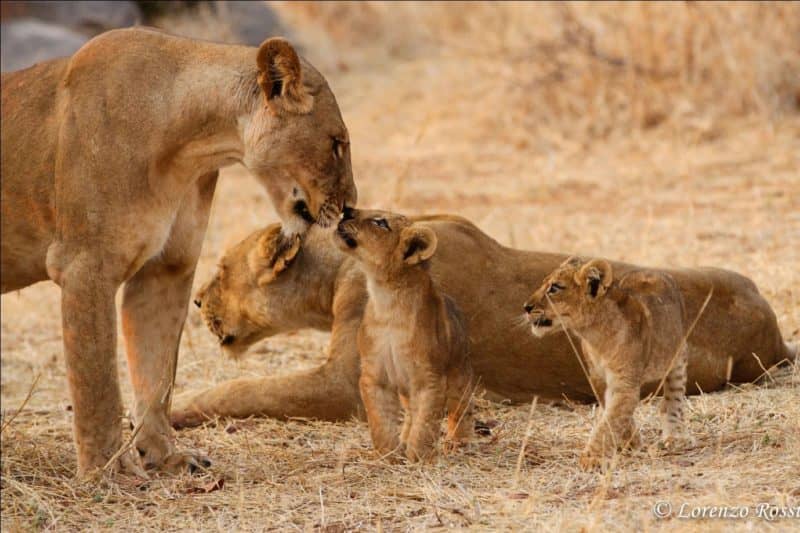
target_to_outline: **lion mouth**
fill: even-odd
[[[304,220],[306,222],[310,224],[314,224],[315,220],[308,208],[308,206],[304,200],[300,200],[294,203],[293,209],[294,213]]]
[[[345,230],[341,228],[337,228],[337,234],[350,249],[355,249],[358,245],[357,241]]]
[[[551,319],[544,317],[538,317],[533,321],[533,325],[538,328],[543,328],[552,327],[553,323]]]
[[[347,221],[343,220],[337,225],[336,233],[339,238],[346,244],[348,248],[352,249],[356,248],[358,244],[356,240],[353,236],[348,230],[346,224]]]

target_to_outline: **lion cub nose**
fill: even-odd
[[[527,302],[524,306],[524,309],[526,313],[530,313],[533,309],[534,307],[532,304],[528,303]]]
[[[202,307],[202,303],[200,299],[194,299],[193,303],[197,306],[196,307],[200,308]]]
[[[354,217],[355,211],[352,207],[346,206],[345,206],[342,212],[342,220],[352,220]]]

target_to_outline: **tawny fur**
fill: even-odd
[[[353,211],[340,222],[334,238],[342,251],[355,258],[367,281],[368,300],[357,338],[361,367],[359,385],[374,446],[382,457],[397,451],[413,461],[428,460],[434,456],[443,414],[448,413],[448,443],[465,439],[471,432],[472,423],[468,408],[471,398],[472,372],[467,359],[468,339],[464,319],[452,300],[435,288],[428,272],[428,261],[434,255],[437,244],[435,233],[430,228],[414,224],[403,216],[379,211]]]
[[[638,435],[633,418],[644,383],[664,381],[663,426],[664,443],[671,444],[685,435],[682,419],[687,376],[687,358],[684,339],[688,327],[683,298],[677,284],[668,273],[647,269],[631,270],[616,278],[610,263],[601,259],[585,261],[571,257],[547,276],[525,305],[534,335],[541,337],[565,328],[579,338],[591,380],[604,407],[602,418],[597,422],[580,460],[583,468],[595,468],[611,451],[638,444]]]
[[[286,375],[231,380],[204,390],[190,391],[176,398],[173,421],[176,426],[194,425],[216,417],[307,417],[328,420],[344,420],[364,414],[358,391],[360,368],[356,339],[367,298],[366,282],[357,264],[333,245],[326,231],[312,227],[288,267],[272,277],[275,250],[261,245],[280,229],[275,225],[258,231],[229,249],[220,260],[220,269],[197,296],[208,322],[218,319],[218,331],[236,338],[229,347],[238,354],[265,337],[305,328],[332,332],[327,360],[323,365]],[[566,255],[510,249],[502,246],[460,216],[440,215],[410,218],[436,231],[438,243],[436,253],[430,260],[429,272],[436,288],[454,299],[466,318],[470,335],[470,362],[478,382],[488,399],[518,403],[530,402],[533,397],[592,401],[595,397],[565,336],[559,332],[539,340],[531,335],[521,307],[523,297],[566,259]],[[715,293],[688,340],[688,392],[718,390],[728,382],[754,381],[766,369],[791,355],[783,344],[773,311],[750,280],[732,272],[711,268],[669,270],[684,299],[688,318],[696,316],[712,285]],[[615,273],[620,276],[635,267],[612,262]],[[658,383],[652,382],[642,388],[643,395],[651,392]],[[272,280],[262,285],[257,281],[267,272]]]
[[[335,99],[323,78],[282,39],[264,41],[269,54],[260,54],[257,48],[214,44],[171,36],[160,31],[138,28],[110,31],[91,40],[70,58],[57,59],[2,76],[2,292],[9,292],[49,278],[60,285],[67,373],[74,409],[79,474],[104,465],[121,445],[122,402],[117,381],[115,293],[124,284],[122,325],[135,396],[134,420],[142,425],[134,443],[144,466],[172,468],[196,463],[192,455],[176,453],[168,415],[181,333],[219,168],[242,161],[265,186],[289,233],[303,232],[313,217],[330,224],[344,204],[356,201],[348,152],[333,147],[333,138],[348,139]],[[114,465],[138,471],[136,463],[127,453]],[[297,213],[300,201],[307,205],[308,217]],[[258,71],[257,55],[270,74]]]

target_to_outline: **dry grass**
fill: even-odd
[[[800,124],[795,99],[800,88],[800,9],[797,4],[761,5],[473,5],[463,7],[366,4],[280,5],[305,41],[308,56],[328,75],[350,129],[361,204],[415,213],[441,211],[462,213],[503,243],[519,247],[599,255],[651,265],[718,265],[751,275],[773,306],[785,336],[800,338]],[[687,418],[698,445],[680,455],[649,446],[621,459],[606,475],[579,472],[576,458],[597,413],[592,406],[538,406],[529,419],[529,407],[479,403],[478,418],[496,424],[490,437],[478,437],[468,449],[428,467],[386,465],[373,459],[365,423],[332,424],[307,421],[248,420],[180,432],[179,445],[203,449],[217,461],[207,478],[156,478],[142,487],[125,478],[87,486],[71,479],[75,466],[61,348],[58,291],[48,283],[2,298],[2,397],[5,425],[40,375],[26,407],[2,432],[2,526],[3,530],[53,529],[134,530],[388,529],[457,528],[514,530],[705,529],[797,529],[798,521],[657,520],[650,511],[656,501],[705,505],[799,504],[800,491],[800,370],[794,365],[759,384],[690,398]],[[267,340],[239,365],[225,361],[193,309],[184,334],[177,384],[178,392],[235,377],[285,372],[323,360],[327,335],[304,331]],[[276,218],[264,194],[241,168],[223,172],[197,277],[198,284],[208,277],[220,252],[242,235]],[[638,412],[645,444],[656,437],[655,404]],[[120,345],[121,381],[131,397]],[[518,460],[529,422],[531,430],[518,470]],[[586,30],[594,33],[594,46],[587,45]]]

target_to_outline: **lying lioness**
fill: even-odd
[[[203,391],[187,393],[176,398],[171,418],[175,426],[195,425],[213,416],[246,417],[253,415],[344,420],[363,412],[358,389],[360,371],[356,339],[367,297],[364,278],[353,260],[335,248],[328,233],[313,226],[299,249],[276,254],[278,224],[257,231],[227,251],[220,263],[219,272],[199,292],[197,301],[206,320],[226,340],[225,351],[237,357],[260,338],[307,327],[331,331],[330,357],[322,366],[288,375],[232,380]],[[516,250],[504,247],[462,217],[446,215],[411,218],[437,232],[437,252],[430,262],[430,273],[438,289],[451,296],[467,317],[471,343],[470,364],[489,399],[528,402],[535,396],[591,401],[595,398],[579,363],[563,334],[555,334],[539,340],[531,335],[526,323],[520,324],[521,306],[532,288],[568,257],[560,254]],[[764,369],[796,355],[783,343],[773,311],[752,282],[737,274],[713,269],[669,270],[681,291],[689,320],[693,320],[712,286],[715,292],[688,341],[688,392],[719,390],[729,381],[751,381],[762,375]],[[611,265],[620,276],[634,267],[619,262]],[[646,395],[657,384],[648,382],[642,390]]]
[[[668,273],[650,269],[633,270],[621,276],[616,276],[610,263],[601,259],[586,261],[576,258],[570,258],[548,275],[524,306],[530,320],[533,335],[542,337],[565,328],[578,337],[588,363],[590,379],[605,391],[603,417],[596,425],[580,459],[582,468],[596,467],[608,452],[638,442],[638,434],[634,425],[633,414],[639,402],[641,384],[660,380],[665,383],[663,410],[665,415],[663,437],[667,444],[683,436],[682,412],[686,383],[687,360],[684,339],[690,325],[686,323],[682,295],[676,283]]]
[[[430,227],[412,223],[405,216],[378,211],[347,210],[338,226],[335,241],[340,249],[355,260],[366,277],[369,298],[357,339],[361,360],[360,389],[375,449],[384,456],[397,451],[413,462],[432,458],[439,437],[441,420],[446,408],[448,413],[448,441],[457,441],[469,434],[471,420],[466,414],[471,392],[471,370],[467,360],[468,340],[464,317],[451,298],[436,291],[428,270],[429,261],[437,249],[437,236]],[[402,404],[404,412],[403,426],[399,425]]]

